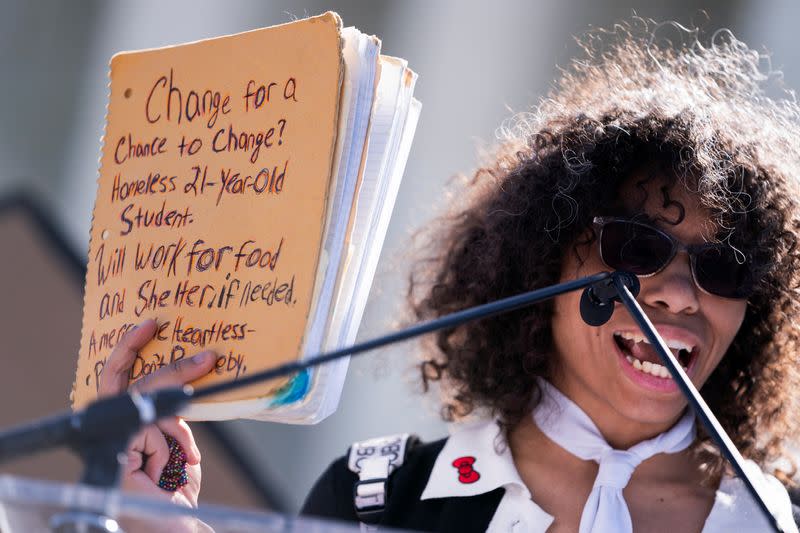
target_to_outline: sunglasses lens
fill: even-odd
[[[601,253],[603,261],[611,268],[630,272],[637,275],[648,275],[657,272],[671,259],[673,248],[671,240],[665,235],[651,227],[633,222],[621,221],[613,221],[605,224],[602,230],[601,239]]]
[[[697,284],[709,293],[728,298],[747,298],[752,291],[752,278],[748,264],[744,261],[742,256],[737,257],[736,252],[728,246],[713,246],[698,252],[695,259],[695,275]]]

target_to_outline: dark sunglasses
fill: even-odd
[[[740,299],[747,298],[752,293],[753,283],[750,266],[742,253],[725,244],[711,243],[696,245],[684,245],[668,234],[650,225],[626,219],[607,217],[594,217],[594,224],[599,227],[599,246],[601,259],[609,268],[630,272],[641,277],[653,276],[663,270],[679,251],[686,251],[690,259],[691,270],[694,281],[700,289],[710,294],[727,298]]]

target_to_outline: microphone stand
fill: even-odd
[[[455,327],[464,323],[522,308],[574,290],[585,289],[581,304],[582,317],[586,306],[595,306],[595,312],[591,319],[583,318],[591,325],[600,325],[610,318],[616,300],[621,300],[657,351],[699,417],[738,473],[776,531],[783,531],[766,503],[762,494],[744,470],[742,457],[639,306],[628,285],[638,294],[638,280],[630,274],[601,272],[597,274],[562,283],[481,305],[418,324],[382,337],[335,350],[299,361],[289,362],[267,370],[195,390],[189,386],[171,388],[147,394],[124,394],[94,402],[85,409],[0,432],[0,463],[17,456],[64,444],[75,448],[86,464],[83,482],[110,489],[116,485],[119,473],[118,459],[125,449],[130,438],[142,427],[164,417],[175,415],[191,401],[293,373],[347,356],[357,354],[434,331]],[[599,307],[601,318],[596,317]]]

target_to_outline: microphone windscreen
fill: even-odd
[[[594,285],[585,289],[581,295],[580,304],[580,314],[585,323],[591,326],[599,326],[605,324],[611,317],[615,307],[613,299],[602,299],[597,297],[594,290]]]
[[[640,290],[640,284],[636,275],[627,272],[619,271],[608,278],[600,281],[588,287],[583,291],[580,302],[580,314],[585,323],[591,326],[599,326],[604,324],[612,317],[615,307],[615,302],[620,301],[619,295],[613,280],[617,276],[629,290],[635,298]]]

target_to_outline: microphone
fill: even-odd
[[[610,277],[599,281],[585,288],[582,294],[580,302],[580,314],[585,323],[591,326],[599,326],[605,324],[611,317],[615,308],[615,302],[621,302],[619,294],[614,284],[614,278],[618,277],[623,284],[630,290],[635,298],[641,289],[638,278],[633,274],[627,272],[617,271]]]

